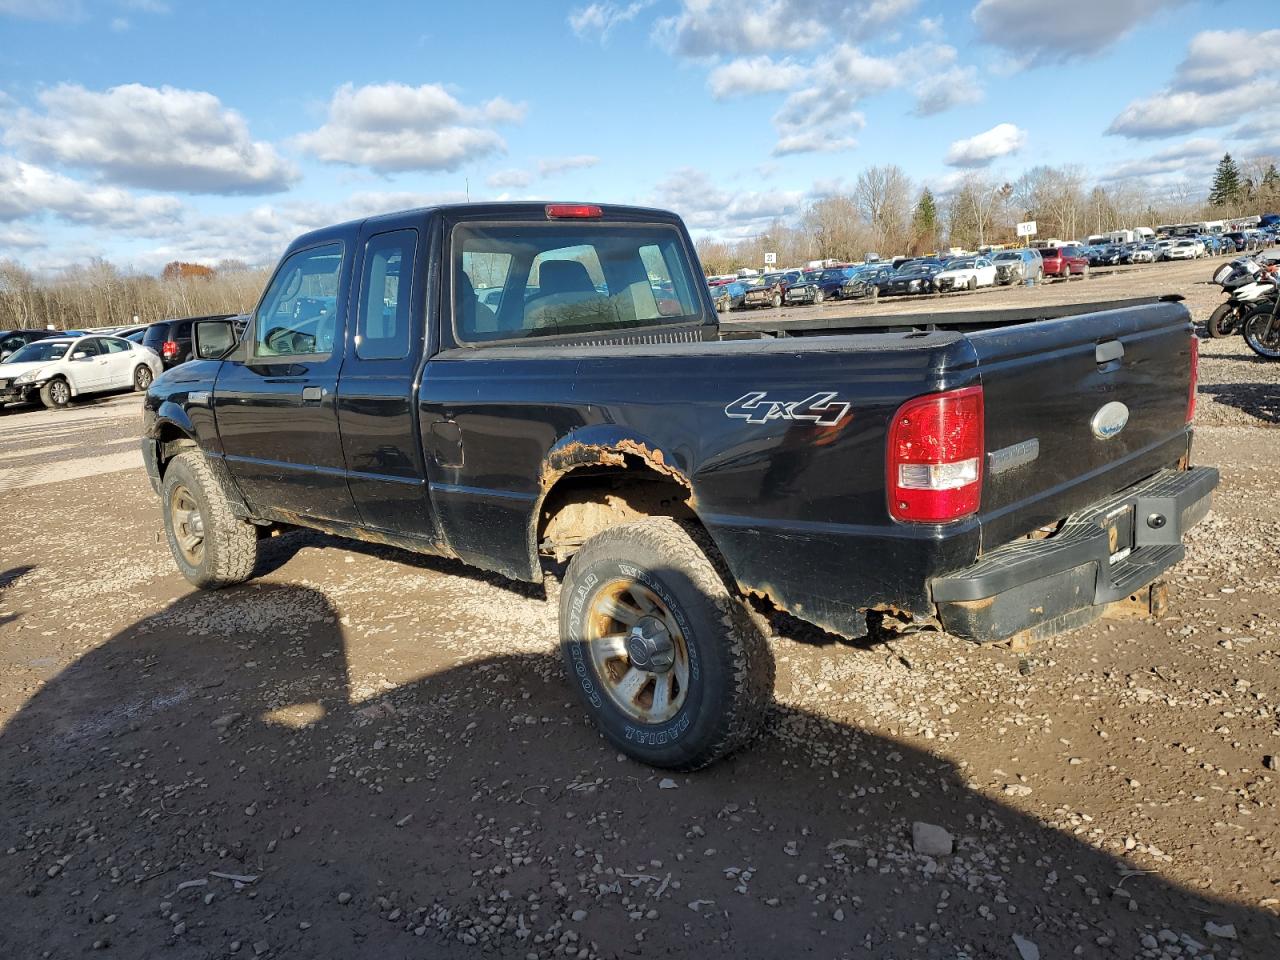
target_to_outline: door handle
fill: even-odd
[[[316,386],[304,386],[302,392],[302,400],[305,402],[316,402],[321,401],[327,392],[324,387]]]

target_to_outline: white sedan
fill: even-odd
[[[112,390],[131,388],[143,392],[163,370],[162,360],[155,352],[141,345],[113,336],[54,337],[34,341],[13,354],[0,364],[0,405],[37,398],[48,408],[66,407],[73,397]]]
[[[950,260],[945,265],[944,269],[935,276],[935,282],[939,290],[975,289],[980,286],[995,286],[997,271],[995,265],[988,257],[968,257]]]
[[[1166,249],[1165,257],[1169,260],[1196,259],[1202,255],[1202,248],[1196,241],[1186,239],[1177,241]]]

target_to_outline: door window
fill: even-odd
[[[337,298],[344,248],[339,241],[295,253],[278,270],[256,313],[253,355],[259,358],[331,354],[336,333],[337,315]]]
[[[72,353],[75,354],[82,353],[89,357],[94,357],[100,355],[105,352],[100,346],[100,341],[96,338],[88,338],[78,342],[74,345]]]
[[[356,353],[363,360],[400,359],[408,355],[410,346],[411,284],[417,237],[416,230],[401,230],[372,237],[366,246],[356,333]]]
[[[108,353],[116,354],[129,352],[131,348],[130,344],[118,338],[103,338],[99,341],[105,345]]]

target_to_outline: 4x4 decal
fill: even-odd
[[[802,400],[789,402],[769,400],[765,391],[752,391],[725,406],[727,417],[746,420],[752,423],[763,423],[777,419],[812,422],[824,426],[833,426],[839,424],[849,412],[850,403],[836,400],[837,394],[833,392],[816,393]]]

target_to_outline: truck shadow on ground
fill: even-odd
[[[1280,424],[1280,390],[1272,383],[1231,383],[1227,384],[1200,385],[1200,391],[1213,397],[1216,402],[1236,408],[1268,424]]]
[[[1015,957],[1014,933],[1035,942],[1044,958],[1142,956],[1141,937],[1186,933],[1203,947],[1182,943],[1183,955],[1274,957],[1280,929],[1273,915],[1180,887],[1047,826],[971,788],[964,774],[947,760],[826,717],[778,705],[768,733],[754,746],[701,773],[673,776],[623,760],[587,725],[553,654],[509,654],[468,661],[424,635],[424,675],[392,688],[374,668],[349,670],[386,643],[345,635],[338,612],[321,593],[302,587],[257,584],[218,594],[194,594],[120,632],[51,681],[0,731],[0,910],[5,957],[76,956],[96,944],[115,956],[224,957],[240,942],[239,955],[324,958],[427,956],[736,956]],[[954,836],[954,854],[934,857],[912,851],[911,824],[919,820],[941,825]],[[1202,931],[1206,920],[1234,924],[1240,941],[1212,940]]]

